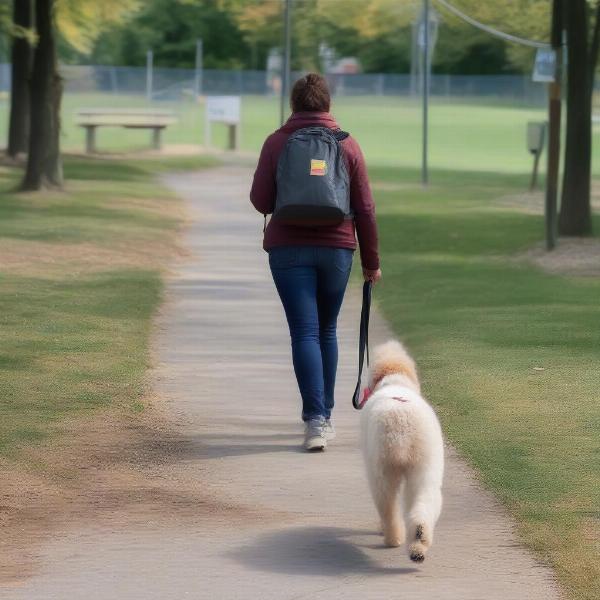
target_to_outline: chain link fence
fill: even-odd
[[[94,109],[164,109],[173,113],[178,122],[166,128],[164,141],[167,146],[200,146],[204,144],[204,97],[212,95],[233,95],[242,97],[241,145],[243,150],[257,152],[267,134],[280,125],[279,79],[264,71],[234,71],[154,68],[151,72],[144,67],[62,65],[60,70],[64,81],[64,94],[62,106],[62,148],[67,151],[83,151],[85,132],[76,123],[78,111]],[[510,135],[510,145],[521,152],[527,121],[545,119],[546,85],[532,82],[529,75],[466,76],[433,74],[431,81],[431,128],[433,160],[439,150],[438,165],[471,164],[470,156],[489,156],[489,168],[493,167],[493,144],[501,144]],[[328,77],[334,100],[333,111],[341,124],[360,140],[368,157],[383,163],[395,161],[418,164],[418,148],[420,144],[420,81],[408,74],[342,74]],[[149,131],[99,126],[96,139],[99,151],[132,151],[148,148],[151,140]],[[0,64],[0,145],[6,141],[10,87],[10,64]],[[215,146],[225,147],[227,131],[216,126],[213,137]],[[294,79],[302,73],[292,73]]]
[[[277,93],[277,82],[264,71],[244,71],[204,70],[198,73],[193,69],[154,68],[150,71],[144,67],[63,65],[60,70],[64,80],[66,94],[77,93],[141,96],[152,101],[186,102],[193,99],[196,93],[207,95],[272,95]],[[430,94],[433,98],[458,99],[486,99],[498,102],[502,101],[522,106],[541,106],[546,100],[546,86],[531,81],[530,75],[440,75],[432,74]],[[396,96],[413,97],[420,94],[420,83],[411,74],[338,74],[328,76],[334,96]],[[0,93],[6,94],[10,92],[10,64],[0,64]],[[293,79],[300,77],[302,73],[292,73]]]

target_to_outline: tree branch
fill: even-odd
[[[590,48],[589,62],[590,70],[589,74],[590,80],[590,89],[593,89],[594,82],[600,46],[600,0],[597,0],[596,4],[595,19],[592,40]]]

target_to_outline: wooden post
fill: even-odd
[[[563,31],[562,16],[562,0],[553,0],[551,44],[556,54],[554,81],[549,84],[549,127],[545,207],[546,250],[550,251],[556,246],[557,230],[557,202],[560,159],[561,96],[562,58],[562,35]]]
[[[96,153],[95,138],[96,126],[92,125],[86,125],[86,153],[91,154]]]
[[[21,152],[26,152],[28,144],[30,110],[29,81],[31,71],[33,52],[32,44],[24,37],[16,36],[12,40],[11,63],[11,87],[9,128],[7,154],[14,158]],[[27,28],[32,26],[33,13],[31,0],[15,0],[13,4],[13,20],[15,25]]]
[[[534,162],[531,180],[530,183],[530,192],[534,191],[536,187],[537,183],[538,171],[539,161],[541,152],[534,152]]]
[[[162,133],[162,127],[154,127],[152,130],[152,145],[153,149],[158,150],[160,150],[162,145],[161,141]]]
[[[240,128],[239,123],[228,123],[227,126],[228,132],[228,136],[227,149],[233,151],[239,150],[240,144]]]
[[[228,124],[228,150],[235,150],[236,148],[236,125],[234,124]]]

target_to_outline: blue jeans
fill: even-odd
[[[269,262],[273,278],[287,317],[291,338],[293,364],[303,404],[302,420],[330,418],[334,402],[334,393],[338,356],[336,328],[338,315],[341,307],[352,264],[353,250],[349,249],[314,246],[288,246],[271,248],[269,252]]]

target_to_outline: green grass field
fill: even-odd
[[[374,295],[399,336],[405,340],[416,356],[424,382],[424,388],[443,420],[446,435],[478,470],[484,483],[504,502],[518,519],[523,539],[554,567],[573,598],[589,600],[600,598],[600,407],[598,403],[600,350],[600,279],[550,275],[514,260],[514,254],[540,240],[543,229],[542,217],[518,212],[494,202],[497,197],[524,189],[527,177],[465,172],[436,172],[433,179],[439,183],[427,189],[406,183],[416,180],[416,172],[379,168],[372,171],[377,196],[384,278]],[[395,183],[401,191],[384,191]],[[596,231],[600,226],[599,214],[595,216]]]
[[[462,103],[433,99],[431,109],[430,162],[433,168],[521,173],[530,171],[532,161],[525,144],[526,123],[530,120],[546,119],[544,110],[491,104],[482,100],[466,99]],[[370,164],[387,166],[418,167],[421,159],[421,109],[417,101],[392,97],[341,97],[335,99],[332,111],[342,126],[358,139]],[[129,96],[70,93],[64,96],[62,145],[64,149],[82,151],[84,146],[84,131],[74,123],[76,113],[81,108],[112,107],[144,108],[147,101],[141,96]],[[258,151],[266,135],[279,126],[279,99],[246,95],[242,101],[242,146],[244,150]],[[179,117],[179,123],[166,129],[165,139],[167,144],[202,144],[204,140],[204,105],[165,102],[152,104],[156,108],[172,109]],[[136,150],[148,147],[151,132],[119,128],[100,128],[98,132],[98,148],[102,151]],[[0,106],[0,140],[6,140],[7,108],[5,99]],[[214,129],[214,144],[224,148],[225,127],[216,125]],[[593,171],[600,175],[600,152],[596,152]],[[594,135],[595,146],[600,150],[600,135]]]
[[[148,365],[148,342],[152,317],[160,301],[162,288],[161,271],[174,249],[175,235],[182,218],[181,201],[156,184],[154,174],[162,169],[195,168],[210,161],[197,159],[117,162],[66,159],[67,191],[41,194],[19,194],[12,192],[21,174],[19,169],[0,167],[0,319],[2,327],[2,343],[0,350],[0,457],[18,457],[20,446],[46,439],[61,421],[99,407],[119,405],[130,411],[140,407],[144,373]]]

